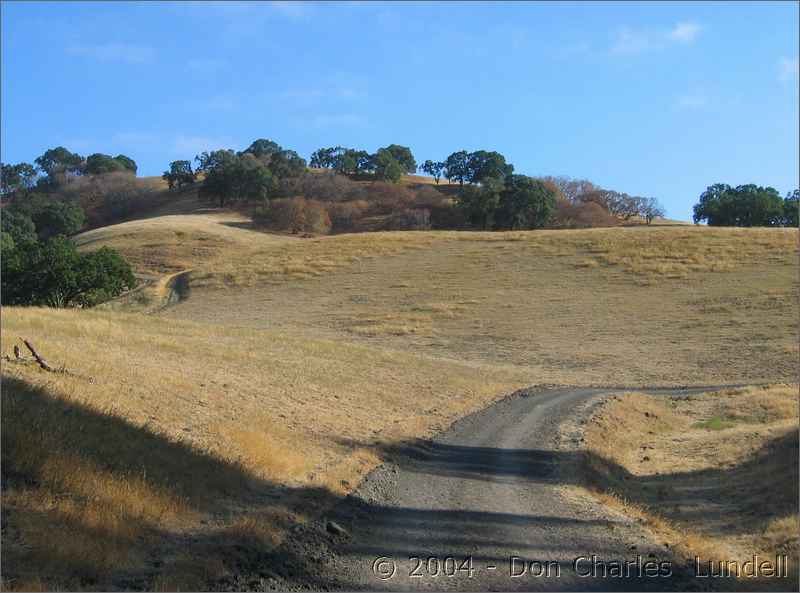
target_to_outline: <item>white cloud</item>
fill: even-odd
[[[692,43],[698,36],[703,28],[700,25],[694,22],[682,22],[677,24],[668,32],[667,36],[670,40],[682,43]]]
[[[800,71],[800,63],[798,58],[790,58],[782,57],[779,61],[779,79],[783,82],[789,82],[797,79]]]
[[[132,64],[143,64],[151,62],[154,60],[156,53],[152,47],[120,43],[110,43],[106,44],[80,45],[72,45],[67,48],[67,54],[95,59],[100,61],[115,62],[120,62]]]
[[[703,29],[700,24],[693,22],[679,22],[670,29],[666,30],[638,29],[623,27],[617,30],[610,50],[612,54],[625,55],[631,55],[640,54],[648,51],[667,48],[676,44],[689,44],[695,41]]]

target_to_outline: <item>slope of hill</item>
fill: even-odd
[[[611,384],[774,382],[793,378],[797,356],[795,303],[797,231],[780,229],[647,228],[499,233],[414,232],[344,235],[306,239],[254,231],[245,217],[225,212],[199,211],[192,214],[154,213],[153,217],[89,231],[76,239],[82,249],[115,246],[154,282],[188,269],[183,301],[149,315],[112,311],[5,308],[2,350],[7,354],[19,336],[32,340],[54,365],[64,365],[73,374],[48,374],[26,364],[4,364],[3,449],[9,536],[4,542],[4,574],[13,578],[12,588],[134,586],[199,588],[244,563],[259,563],[259,553],[286,535],[286,531],[351,489],[380,458],[372,447],[427,435],[521,386],[540,383]]]

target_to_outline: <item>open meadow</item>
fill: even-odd
[[[3,353],[22,337],[31,340],[54,365],[66,367],[71,374],[47,374],[30,365],[4,364],[3,463],[10,471],[4,491],[4,566],[10,588],[137,586],[163,588],[200,587],[255,559],[237,549],[268,548],[283,539],[291,526],[313,516],[354,486],[381,458],[373,447],[427,436],[523,386],[535,384],[612,385],[737,384],[792,379],[796,366],[797,231],[788,229],[624,228],[577,231],[374,233],[308,238],[254,231],[239,214],[211,211],[153,217],[89,231],[76,239],[81,248],[116,247],[150,283],[134,294],[95,310],[3,309]],[[179,291],[172,277],[186,270]]]

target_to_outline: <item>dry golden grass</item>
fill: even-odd
[[[329,238],[304,238],[250,230],[250,221],[234,213],[211,213],[202,214],[169,215],[123,223],[83,233],[75,239],[81,249],[92,249],[105,245],[119,250],[140,274],[149,276],[168,274],[193,269],[190,281],[192,287],[233,287],[274,283],[318,277],[343,266],[357,266],[365,260],[393,255],[411,249],[423,249],[432,242],[432,237],[420,237],[405,233],[375,233],[337,236],[333,243]]]
[[[607,231],[585,248],[599,262],[608,265],[619,266],[646,281],[661,277],[680,279],[699,273],[732,271],[746,264],[785,263],[794,259],[798,239],[796,229],[725,229],[717,233],[715,229],[693,228],[668,228],[664,229],[652,229],[644,233],[616,233]]]
[[[800,528],[797,500],[798,486],[798,385],[775,385],[719,391],[686,397],[669,397],[630,393],[612,397],[595,413],[585,429],[587,485],[602,499],[644,519],[682,555],[707,560],[735,560],[741,562],[757,554],[767,557],[786,553],[790,559],[790,581],[783,585],[796,587]],[[712,419],[723,419],[725,423],[708,423]]]
[[[290,523],[284,517],[303,515],[349,490],[379,461],[372,452],[342,442],[400,441],[430,433],[527,382],[523,373],[373,349],[365,346],[299,338],[289,333],[230,328],[114,312],[7,308],[3,312],[3,351],[8,352],[17,335],[31,339],[54,364],[64,365],[78,375],[49,374],[27,365],[5,363],[3,370],[3,467],[8,476],[3,499],[12,536],[4,537],[3,571],[7,588],[30,587],[39,578],[50,588],[100,588],[141,583],[148,587],[194,586],[209,577],[200,558],[223,554],[220,537],[248,540],[258,525],[258,542],[278,542]],[[168,558],[164,565],[153,566],[153,553]],[[265,523],[266,515],[284,518]]]
[[[237,548],[260,551],[280,540],[294,520],[302,521],[351,488],[379,461],[372,450],[351,447],[347,442],[395,442],[427,435],[520,386],[546,382],[582,384],[722,382],[786,379],[796,373],[796,232],[685,228],[493,233],[420,232],[347,235],[307,239],[257,232],[238,214],[210,211],[182,214],[180,204],[154,217],[90,231],[77,239],[83,250],[108,245],[119,248],[152,283],[107,308],[154,312],[152,316],[109,310],[66,311],[8,308],[3,310],[3,352],[21,335],[32,340],[52,363],[72,369],[78,376],[47,374],[23,365],[5,364],[3,370],[3,469],[11,473],[2,500],[9,511],[3,558],[4,588],[195,588],[228,572],[242,559],[231,556]],[[177,278],[189,278],[185,300],[164,310]],[[695,263],[682,256],[684,239],[705,255]],[[643,245],[651,245],[645,259],[613,260]],[[725,267],[713,267],[713,249],[724,246]],[[658,264],[681,265],[681,279]]]
[[[523,368],[538,382],[591,384],[722,383],[790,379],[796,370],[796,232],[779,229],[639,228],[496,233],[439,232],[375,233],[306,239],[274,237],[255,256],[252,252],[230,253],[224,265],[232,269],[225,279],[199,261],[190,279],[191,297],[163,312],[163,316],[258,328],[274,328],[337,340],[358,341],[393,350],[421,352],[432,356]],[[614,244],[617,254],[647,243],[652,266],[676,261],[674,234],[687,235],[711,266],[713,246],[724,246],[724,270],[686,267],[686,277],[672,278],[669,273],[644,276],[621,265],[602,263],[598,258]]]

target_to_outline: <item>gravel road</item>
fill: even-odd
[[[565,495],[564,487],[576,483],[578,453],[559,442],[559,424],[574,418],[578,410],[585,416],[604,395],[623,391],[619,389],[566,388],[519,391],[497,404],[461,420],[437,438],[384,451],[389,461],[371,473],[356,492],[320,521],[303,527],[275,560],[287,563],[278,588],[401,590],[642,590],[705,589],[707,584],[691,578],[665,547],[637,522],[602,506],[589,496]],[[707,388],[684,389],[642,389],[638,391],[669,394],[699,392]]]

